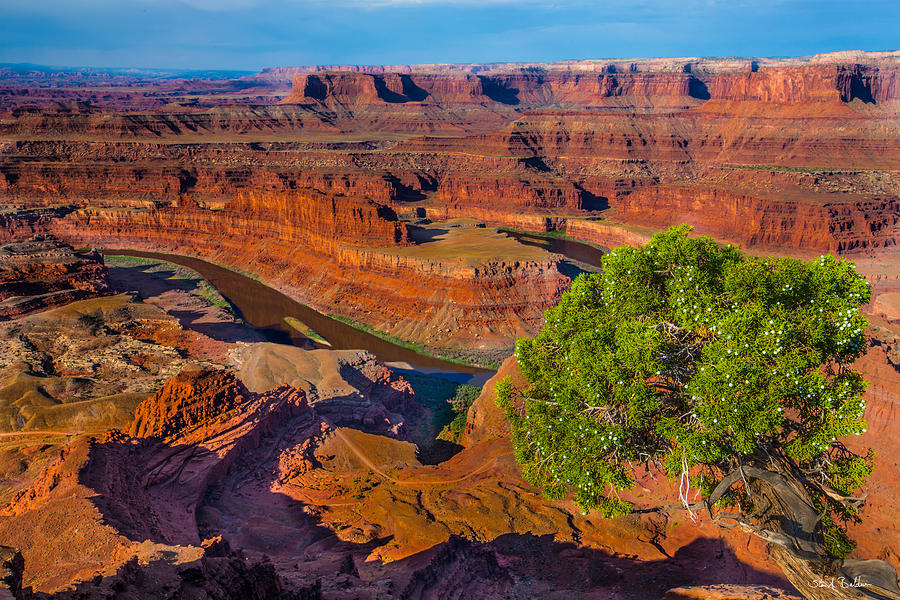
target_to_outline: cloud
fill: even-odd
[[[896,47],[900,3],[895,0],[860,0],[856,3],[836,0],[129,0],[0,0],[0,62],[31,62],[66,65],[257,69],[266,66],[310,64],[375,64],[380,63],[530,61],[623,56],[803,55],[849,48],[883,49]]]
[[[130,4],[135,9],[143,8],[167,10],[186,8],[209,12],[232,12],[259,9],[269,10],[274,14],[299,8],[318,9],[336,9],[359,8],[363,9],[464,7],[469,8],[507,7],[532,10],[577,9],[612,12],[681,11],[715,7],[721,10],[741,10],[748,7],[755,7],[801,4],[813,1],[825,4],[833,3],[838,0],[731,0],[727,2],[720,0],[134,0],[124,4],[117,0],[80,0],[76,3],[66,0],[0,0],[0,15],[5,10],[49,13],[61,10],[71,9],[78,11],[116,7],[121,8]]]
[[[301,8],[316,10],[327,9],[341,10],[354,9],[372,10],[387,9],[423,9],[447,7],[457,7],[469,9],[509,8],[519,10],[537,10],[541,11],[566,10],[607,11],[607,13],[644,14],[652,12],[678,14],[692,11],[715,10],[726,12],[737,12],[756,9],[767,9],[816,2],[823,4],[835,3],[843,0],[730,0],[726,2],[719,0],[136,0],[136,4],[156,6],[185,6],[197,10],[211,12],[227,12],[263,9],[277,12]],[[47,3],[54,4],[61,0],[43,0]],[[86,2],[104,2],[108,0],[82,0]]]

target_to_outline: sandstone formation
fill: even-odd
[[[487,70],[414,67],[325,71],[308,69],[298,74],[292,104],[253,110],[226,106],[155,115],[129,115],[117,131],[116,116],[90,110],[23,114],[6,127],[16,141],[8,143],[0,170],[5,193],[21,202],[46,202],[48,189],[66,199],[109,198],[119,202],[174,200],[186,193],[204,202],[221,202],[239,189],[309,190],[367,198],[402,209],[403,202],[437,195],[434,209],[488,207],[508,217],[523,210],[566,212],[614,207],[634,190],[663,183],[696,189],[688,215],[700,216],[733,188],[748,202],[787,207],[810,203],[810,210],[847,235],[865,236],[874,218],[883,238],[893,239],[892,224],[880,225],[898,195],[890,172],[899,160],[896,148],[897,65],[891,59],[861,56],[848,63],[831,62],[669,60],[524,66],[492,65]],[[790,246],[789,223],[777,223],[782,231],[756,240],[746,229],[738,237],[758,246]],[[816,240],[814,250],[859,250],[884,243]],[[846,206],[847,215],[830,216],[828,207],[845,202],[838,194],[851,190],[863,204]],[[277,131],[310,131],[292,143],[277,140]],[[393,143],[418,133],[429,127],[442,135]],[[683,98],[681,106],[646,104],[661,98]],[[158,144],[159,136],[185,139],[183,144]],[[644,224],[631,211],[620,217],[635,226]],[[190,137],[202,130],[210,141],[199,142]],[[371,141],[344,141],[350,132]],[[653,198],[637,196],[631,203],[653,203]],[[56,140],[41,140],[42,132],[53,132]],[[886,171],[874,179],[868,169]]]
[[[803,59],[633,59],[532,64],[347,66],[272,69],[248,79],[241,98],[238,81],[170,84],[181,93],[201,95],[216,85],[233,88],[218,104],[209,93],[193,102],[136,110],[79,99],[73,103],[14,109],[0,131],[0,196],[15,208],[0,215],[0,239],[17,240],[30,233],[50,231],[76,243],[183,252],[248,271],[322,311],[354,319],[390,334],[436,348],[461,349],[482,328],[481,349],[508,349],[514,336],[535,332],[543,311],[566,283],[553,259],[484,261],[472,270],[423,251],[428,245],[408,236],[408,224],[419,219],[477,218],[490,225],[560,232],[603,246],[640,242],[656,229],[680,222],[759,252],[885,256],[895,254],[898,237],[898,122],[900,61],[895,54],[841,53]],[[262,89],[283,88],[290,80],[294,88],[279,104],[254,104],[251,97]],[[110,92],[139,94],[140,82],[112,78]],[[43,85],[34,73],[14,80],[17,90]],[[396,250],[410,245],[423,248],[422,254]],[[450,330],[449,340],[426,332]]]
[[[0,333],[0,431],[36,430],[83,431],[117,426],[129,420],[135,406],[156,386],[159,379],[170,377],[194,361],[182,357],[178,350],[188,347],[177,321],[154,307],[134,302],[133,297],[122,295],[81,301],[1,324]]]
[[[867,200],[844,199],[821,203],[774,201],[717,189],[700,189],[678,186],[653,186],[636,192],[623,199],[619,207],[618,217],[626,221],[639,221],[649,226],[664,228],[684,222],[697,226],[699,232],[750,247],[764,246],[798,254],[827,252],[837,254],[863,250],[893,250],[897,246],[900,223],[900,197],[874,198]],[[700,205],[709,207],[698,211]]]
[[[857,367],[865,373],[870,386],[866,394],[867,407],[864,416],[869,424],[867,433],[848,441],[848,446],[857,451],[863,451],[869,448],[875,449],[877,458],[875,469],[867,485],[869,499],[863,511],[862,522],[850,527],[851,536],[858,544],[855,556],[861,558],[880,558],[892,564],[895,569],[900,569],[900,538],[890,523],[896,523],[900,516],[893,500],[900,491],[900,482],[897,475],[900,464],[900,448],[896,415],[900,407],[900,367],[889,362],[884,348],[873,344],[865,356],[857,362]]]
[[[566,597],[789,598],[782,579],[760,543],[738,532],[723,533],[702,517],[695,524],[674,514],[606,520],[580,514],[568,501],[549,502],[522,480],[513,458],[505,421],[494,403],[494,384],[507,376],[522,382],[513,358],[507,361],[470,410],[460,453],[440,465],[422,466],[409,442],[331,424],[317,411],[347,409],[346,400],[330,404],[326,396],[346,390],[371,406],[403,389],[366,357],[343,352],[306,351],[265,344],[238,347],[243,376],[260,389],[277,380],[290,379],[310,392],[287,385],[256,393],[228,371],[183,372],[138,406],[129,432],[74,440],[61,448],[36,477],[10,497],[0,521],[0,536],[23,551],[25,586],[40,591],[58,590],[71,582],[82,598],[98,598],[112,589],[135,596],[177,597],[187,589],[218,595],[231,587],[262,598],[374,597],[433,598],[462,590],[476,597]],[[880,546],[883,559],[897,561],[891,541],[893,448],[884,445],[863,524],[853,532],[864,556]],[[897,370],[877,372],[866,417],[875,425],[861,444],[888,437],[890,398],[878,389],[896,389]],[[629,498],[637,502],[670,502],[677,493],[665,476],[647,472]],[[350,364],[361,370],[357,379],[345,375]],[[338,382],[332,366],[336,364],[347,383]],[[871,365],[883,364],[877,353],[867,357]],[[53,543],[41,542],[50,530]]]
[[[247,391],[240,381],[226,374],[213,371],[193,373],[184,372],[167,382],[162,389],[137,407],[129,432],[133,437],[153,437],[164,439],[186,430],[208,422],[235,410],[244,403]]]
[[[25,586],[37,591],[55,591],[73,582],[81,597],[96,598],[110,589],[172,597],[187,586],[210,595],[230,585],[262,598],[306,598],[321,586],[322,597],[367,598],[380,594],[400,598],[434,598],[461,591],[474,597],[511,598],[521,594],[563,598],[588,592],[627,596],[636,592],[651,573],[659,581],[652,586],[656,598],[684,582],[751,581],[778,585],[779,580],[769,567],[748,572],[740,561],[757,559],[743,547],[705,539],[695,531],[627,520],[599,528],[564,503],[548,503],[518,478],[507,440],[498,439],[472,447],[447,464],[436,467],[419,466],[408,443],[343,428],[333,429],[307,405],[304,392],[285,386],[260,394],[248,391],[234,376],[220,371],[181,374],[138,408],[130,431],[150,437],[130,437],[117,431],[99,438],[80,438],[63,447],[56,459],[31,484],[13,496],[0,523],[0,535],[23,550]],[[652,544],[641,540],[650,530],[666,533]],[[50,544],[40,538],[58,522]],[[566,567],[561,571],[545,569],[548,560]]]
[[[333,424],[358,427],[398,437],[406,428],[405,418],[418,416],[419,409],[413,398],[411,385],[375,359],[373,355],[365,351],[306,350],[292,346],[264,343],[238,346],[232,353],[238,376],[252,391],[260,392],[286,384],[304,391],[310,404],[316,408],[317,413],[329,418]]]
[[[883,102],[899,99],[897,63],[885,67],[858,63],[807,66],[779,66],[760,69],[752,64],[739,66],[734,72],[705,73],[686,60],[681,71],[659,69],[643,70],[635,63],[623,68],[613,63],[589,70],[566,70],[557,65],[544,65],[531,69],[495,69],[484,74],[460,71],[441,71],[423,72],[385,67],[383,71],[338,68],[293,74],[293,92],[282,103],[319,103],[329,106],[357,106],[361,104],[431,102],[441,105],[494,102],[516,105],[523,104],[533,108],[539,105],[603,105],[606,100],[617,97],[643,98],[645,102],[675,108],[679,99],[682,106],[691,106],[708,99],[747,100],[781,103],[840,100],[846,102],[858,99],[868,102]]]
[[[102,258],[96,251],[86,254],[76,253],[72,247],[48,235],[41,235],[24,242],[0,246],[0,320],[7,320],[31,312],[107,293],[109,284]]]
[[[41,432],[101,432],[110,427],[119,427],[131,420],[135,406],[182,369],[226,364],[231,341],[255,341],[261,338],[212,300],[198,281],[183,270],[175,274],[165,268],[112,260],[104,265],[97,256],[84,257],[52,240],[32,241],[5,247],[51,247],[41,255],[30,254],[29,277],[37,271],[47,274],[37,285],[52,285],[78,292],[77,287],[101,286],[105,295],[71,302],[0,322],[0,431],[5,437],[34,436]],[[76,268],[67,271],[59,268],[59,256],[70,256]],[[58,301],[69,293],[64,290],[48,296]],[[42,299],[47,295],[27,296]]]
[[[467,348],[475,334],[482,336],[474,351],[508,347],[513,337],[535,331],[541,322],[544,310],[555,302],[569,281],[557,268],[559,259],[542,252],[520,250],[515,242],[481,229],[473,234],[478,244],[495,247],[493,255],[473,245],[475,257],[454,250],[449,242],[407,249],[405,227],[389,212],[365,202],[357,205],[349,201],[316,199],[308,202],[324,201],[329,215],[319,228],[312,219],[291,219],[293,207],[285,202],[283,211],[258,209],[253,213],[239,197],[220,211],[187,206],[139,211],[81,209],[51,223],[52,230],[80,243],[101,247],[127,247],[184,254],[251,271],[276,287],[326,313],[335,313],[368,322],[391,334],[441,348]],[[379,246],[364,247],[348,242],[353,233]]]
[[[61,452],[59,460],[29,487],[14,496],[6,510],[4,538],[17,539],[25,557],[28,581],[37,589],[53,589],[54,581],[67,582],[81,573],[115,572],[133,556],[145,557],[163,551],[152,544],[175,544],[176,563],[199,561],[204,555],[191,514],[210,483],[222,474],[238,456],[259,444],[260,438],[273,427],[306,411],[304,393],[284,387],[264,395],[249,394],[237,380],[212,373],[184,374],[137,408],[133,431],[153,436],[132,444],[125,435],[113,433],[100,440],[81,439]],[[55,553],[47,553],[40,540],[21,530],[21,523],[30,522],[37,532],[54,518],[54,506],[58,506],[74,517],[65,530],[54,535]],[[173,421],[165,405],[181,403],[188,409],[188,416]],[[99,510],[104,520],[93,521],[89,515]],[[95,548],[92,552],[82,552],[85,547]],[[184,448],[193,448],[185,457]]]
[[[716,585],[712,586],[682,587],[669,590],[663,600],[799,600],[799,596],[789,594],[781,590],[759,586]]]

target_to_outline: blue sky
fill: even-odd
[[[581,58],[673,56],[773,56],[802,55],[846,49],[900,50],[900,0],[681,0],[552,0],[215,0],[0,0],[0,62],[27,62],[66,66],[179,68],[257,70],[263,67],[311,64],[379,64],[448,62],[541,61]]]

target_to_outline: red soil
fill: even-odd
[[[580,515],[568,502],[549,503],[521,480],[501,428],[487,424],[469,429],[469,440],[479,438],[449,462],[433,467],[420,466],[410,444],[349,429],[333,429],[306,405],[304,393],[288,386],[261,394],[248,391],[237,379],[219,371],[179,375],[137,409],[131,437],[115,432],[100,439],[77,439],[63,449],[53,464],[11,500],[0,523],[2,539],[21,548],[25,561],[24,584],[44,592],[71,585],[90,598],[117,584],[133,557],[150,564],[137,591],[147,594],[149,581],[177,577],[188,566],[235,556],[222,542],[203,542],[221,535],[243,550],[254,570],[233,575],[241,584],[311,589],[321,577],[324,590],[333,598],[374,598],[386,580],[397,590],[419,590],[413,597],[437,597],[464,586],[486,597],[505,597],[530,590],[545,597],[632,597],[642,589],[657,598],[676,585],[722,583],[784,585],[757,545],[720,536],[708,523],[695,526],[645,519],[602,521]],[[192,577],[194,586],[209,590],[219,578],[203,568]],[[493,404],[488,390],[476,406]],[[548,560],[563,567],[558,571],[545,569]],[[168,571],[157,563],[168,554]],[[479,543],[453,537],[458,533]]]

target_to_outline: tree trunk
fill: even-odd
[[[742,472],[750,481],[754,498],[761,507],[761,512],[755,515],[758,524],[743,527],[770,542],[773,558],[790,582],[809,600],[900,600],[900,588],[897,583],[897,573],[891,565],[881,560],[863,560],[837,559],[827,556],[822,536],[819,516],[804,485],[791,476],[745,465]]]
[[[809,600],[871,600],[875,599],[894,600],[900,599],[900,590],[897,589],[896,572],[888,563],[878,560],[830,560],[825,557],[819,560],[803,558],[780,546],[772,544],[772,556],[790,582]]]

